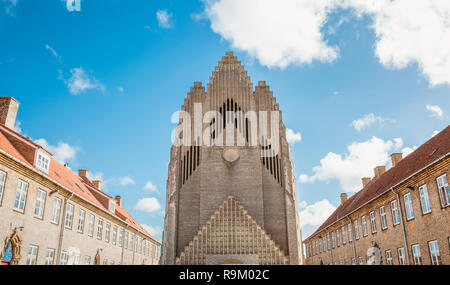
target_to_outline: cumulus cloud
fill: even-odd
[[[151,236],[156,237],[161,237],[163,229],[161,227],[157,226],[153,226],[145,224],[141,224],[142,226]]]
[[[415,63],[432,86],[450,83],[450,1],[444,0],[289,0],[282,1],[262,0],[204,0],[205,8],[202,17],[209,19],[213,31],[232,44],[233,48],[247,52],[251,56],[258,59],[262,65],[283,68],[292,64],[310,64],[315,60],[323,62],[331,62],[338,57],[338,48],[328,44],[322,32],[330,14],[342,10],[351,10],[358,17],[368,15],[372,21],[370,27],[375,31],[375,53],[381,64],[388,68],[401,69]],[[342,18],[337,24],[328,28],[329,34],[333,34],[338,27],[349,19]]]
[[[168,13],[168,11],[166,10],[158,10],[156,14],[157,20],[158,20],[158,24],[161,28],[168,29],[173,27],[172,20],[172,14]]]
[[[123,176],[125,177],[120,177],[119,179],[119,183],[121,186],[125,186],[133,184],[135,184],[135,181],[131,178],[128,176]]]
[[[140,199],[134,207],[135,210],[142,211],[150,213],[154,213],[160,211],[161,207],[161,206],[157,199],[153,197],[149,198],[144,198]]]
[[[151,181],[147,181],[143,189],[146,190],[157,192],[158,192],[157,188]]]
[[[301,226],[310,225],[315,226],[319,226],[337,209],[326,199],[315,203],[311,205],[305,205],[304,209],[299,212],[299,217]]]
[[[416,149],[417,149],[417,146],[413,146],[412,148],[410,147],[406,147],[402,149],[402,155],[403,159],[405,157],[411,153]]]
[[[302,139],[301,133],[299,132],[296,133],[294,130],[287,128],[286,129],[286,138],[289,143],[293,144],[297,142],[300,142]]]
[[[439,106],[435,105],[426,105],[426,109],[431,112],[431,117],[435,117],[439,119],[443,119],[444,112],[443,111]]]
[[[96,89],[102,91],[105,89],[104,85],[97,80],[93,77],[91,77],[86,73],[82,67],[77,68],[70,69],[71,75],[70,79],[65,82],[69,89],[70,93],[74,95],[78,95],[90,89]]]
[[[48,143],[45,139],[41,138],[42,139],[35,140],[35,142],[52,153],[55,160],[62,164],[74,160],[78,151],[79,151],[79,147],[75,146],[72,146],[67,143],[59,141],[57,145],[52,145]]]
[[[385,165],[389,160],[389,152],[393,150],[399,150],[403,145],[403,140],[399,138],[385,141],[377,137],[373,137],[369,140],[364,142],[354,142],[347,147],[347,153],[342,155],[330,152],[320,161],[320,165],[313,167],[314,175],[301,174],[298,180],[302,183],[314,182],[318,180],[321,181],[338,180],[343,190],[350,191],[358,191],[361,187],[361,177],[373,177],[373,170],[376,166]]]
[[[366,128],[371,125],[377,123],[382,123],[386,121],[386,119],[385,119],[380,116],[376,116],[375,114],[371,113],[366,115],[361,118],[355,119],[357,120],[352,121],[352,126],[359,132],[365,128]]]
[[[47,44],[46,43],[45,48],[50,51],[57,60],[61,62],[61,56],[56,52],[54,48],[53,48]]]
[[[221,0],[217,1],[206,1],[204,16],[210,20],[212,30],[230,42],[235,49],[246,51],[253,57],[258,59],[265,66],[284,68],[291,64],[308,64],[315,60],[323,62],[330,62],[337,58],[338,48],[330,46],[324,39],[320,30],[326,21],[327,16],[331,9],[336,5],[336,1],[330,0],[287,0],[283,1],[261,0],[250,0],[246,1],[234,0]]]

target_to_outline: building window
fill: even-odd
[[[393,265],[393,261],[392,254],[390,250],[389,250],[385,252],[386,256],[386,259],[387,265]]]
[[[335,246],[335,240],[336,242],[335,236],[335,232],[332,232],[331,236],[332,242],[332,247],[334,250]]]
[[[55,251],[54,249],[47,249],[45,261],[45,265],[53,265],[54,261],[54,257]]]
[[[330,235],[328,232],[327,237],[327,246],[328,250],[331,250],[331,248]]]
[[[104,258],[103,265],[108,265],[108,261],[109,260],[105,259]]]
[[[382,230],[388,229],[387,228],[387,220],[386,216],[385,207],[383,206],[381,206],[379,210],[380,211],[381,225]]]
[[[6,179],[6,173],[2,171],[0,171],[0,207],[2,204],[2,200],[4,189],[4,187]]]
[[[409,193],[408,193],[404,195],[404,199],[406,215],[406,219],[409,220],[414,218],[414,214],[412,202],[411,198],[411,194]]]
[[[327,251],[328,246],[327,245],[326,239],[324,236],[323,241],[323,245],[324,251],[323,249],[324,252]]]
[[[125,231],[124,236],[124,248],[127,249],[128,247],[128,232]]]
[[[84,260],[84,264],[86,265],[90,265],[91,256],[90,258],[90,256],[85,256]]]
[[[345,245],[346,243],[346,233],[345,226],[342,226],[341,230],[342,234],[342,244]]]
[[[74,256],[74,260],[73,264],[76,265],[80,265],[80,254],[75,254]]]
[[[338,228],[336,231],[337,245],[339,248],[340,244],[340,231]]]
[[[398,255],[399,265],[406,265],[406,257],[404,248],[398,248]]]
[[[119,246],[122,247],[123,245],[123,230],[120,230],[119,228]]]
[[[348,233],[349,237],[348,235],[349,242],[352,242],[353,240],[352,225],[350,222],[348,225]]]
[[[400,223],[399,213],[398,211],[397,200],[393,200],[391,203],[391,207],[393,222],[394,225],[396,225]]]
[[[83,233],[84,231],[85,220],[85,216],[86,212],[84,210],[80,209],[78,222],[78,226],[77,230],[79,233]]]
[[[437,240],[433,241],[430,241],[429,244],[429,248],[432,265],[437,265],[441,264],[441,259],[438,244]]]
[[[61,199],[56,197],[54,197],[53,200],[53,207],[51,221],[52,223],[57,224],[59,223],[59,220],[61,208]]]
[[[103,229],[103,220],[101,219],[98,220],[97,231],[97,239],[101,239],[100,240],[102,239]]]
[[[319,253],[322,253],[322,239],[319,239]]]
[[[88,235],[92,237],[93,235],[94,230],[95,216],[92,214],[90,214],[90,216],[88,228]]]
[[[115,213],[115,208],[116,204],[115,200],[111,199],[109,201],[108,209],[111,213]]]
[[[422,213],[425,214],[430,213],[431,211],[430,201],[429,198],[428,194],[427,185],[425,184],[420,187],[419,188],[420,199],[421,203]]]
[[[442,207],[446,207],[446,206],[450,205],[450,188],[448,184],[447,176],[445,174],[437,178],[437,182],[440,196],[441,202]]]
[[[28,252],[26,264],[29,265],[36,265],[37,255],[38,251],[38,247],[33,245],[30,245],[28,249]]]
[[[25,204],[27,193],[28,187],[28,183],[25,182],[21,180],[18,180],[18,184],[16,194],[14,205],[14,209],[18,211],[23,213],[25,208]]]
[[[74,206],[72,204],[68,203],[67,204],[66,208],[65,223],[65,228],[71,229],[72,228],[73,218]]]
[[[414,244],[416,245],[412,245],[412,249],[414,265],[421,265],[422,263],[422,259],[421,255],[420,246],[419,244]]]
[[[46,192],[40,189],[39,189],[37,193],[37,196],[35,206],[34,216],[38,218],[42,219],[44,211],[45,204],[46,198]]]
[[[111,224],[109,223],[106,224],[105,237],[105,241],[108,242],[109,242],[110,238],[110,232]]]
[[[362,225],[363,235],[364,237],[367,236],[367,227],[366,216],[363,216],[362,219]]]
[[[60,261],[60,265],[67,265],[68,259],[68,253],[66,251],[62,251],[61,254]]]
[[[351,261],[351,265],[356,265],[356,262],[355,258],[352,258]]]
[[[358,220],[355,220],[354,223],[355,233],[355,237],[358,241],[359,237],[359,229]]]
[[[376,225],[375,214],[373,210],[371,213],[370,211],[370,215],[371,231],[372,233],[376,233],[377,232]]]
[[[46,173],[48,173],[49,169],[49,165],[50,161],[49,157],[46,156],[41,153],[38,153],[38,156],[36,166],[38,169]]]
[[[360,257],[358,257],[359,261],[359,265],[364,265],[363,259],[360,255]]]
[[[115,244],[116,246],[117,236],[117,226],[113,226],[112,242],[114,246]]]

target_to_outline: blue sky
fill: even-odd
[[[450,11],[450,7],[428,6],[415,0],[406,5],[404,0],[388,1],[379,6],[357,0],[290,0],[285,3],[226,0],[214,1],[169,1],[81,0],[81,11],[68,11],[65,1],[0,0],[0,96],[12,96],[20,102],[17,128],[25,135],[44,144],[63,161],[68,161],[71,169],[87,168],[96,177],[105,181],[105,191],[111,195],[122,195],[124,207],[141,223],[149,226],[158,239],[162,226],[171,132],[175,126],[170,120],[172,113],[178,110],[194,81],[201,81],[206,85],[214,67],[226,51],[233,51],[243,63],[254,83],[263,79],[271,87],[283,113],[284,124],[295,134],[291,138],[304,238],[308,236],[339,203],[339,193],[344,192],[351,194],[358,190],[361,176],[372,176],[373,168],[379,164],[389,165],[389,155],[393,152],[402,152],[406,155],[449,124],[450,88],[450,24],[435,11]]]

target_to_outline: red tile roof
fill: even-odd
[[[30,148],[43,149],[41,146],[10,129],[5,126],[0,124],[0,150],[4,150],[3,151],[37,172],[60,185],[89,203],[105,211],[106,213],[122,220],[133,228],[137,230],[155,241],[157,241],[120,206],[116,205],[114,215],[109,210],[109,200],[113,198],[103,192],[99,189],[95,187],[93,183],[88,178],[79,176],[52,158],[51,157],[50,168],[48,174],[36,169],[34,165],[22,155],[23,147],[19,148],[14,145],[17,140],[10,140],[5,133],[14,135],[15,139],[19,139],[23,142],[31,143]]]
[[[353,195],[345,202],[339,206],[317,230],[309,237],[306,240],[343,218],[350,214],[369,202],[385,193],[411,176],[425,168],[434,162],[446,156],[450,153],[450,126],[447,127],[400,161],[396,166],[391,168],[376,179],[372,179],[365,187]]]

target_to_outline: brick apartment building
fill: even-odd
[[[396,153],[391,155],[393,165],[387,172],[384,165],[375,168],[373,178],[362,178],[363,188],[348,199],[346,194],[341,194],[341,204],[335,211],[311,236],[304,240],[306,264],[367,264],[372,254],[380,255],[378,259],[382,265],[416,264],[414,265],[450,264],[450,190],[448,182],[450,178],[450,125],[432,138],[402,160],[402,154]]]
[[[101,191],[101,181],[90,181],[87,170],[79,170],[78,175],[52,158],[52,154],[44,148],[13,130],[19,103],[11,97],[0,97],[0,261],[2,265],[20,265],[111,264],[158,264],[160,243],[144,230],[121,206],[121,196],[113,198]]]

